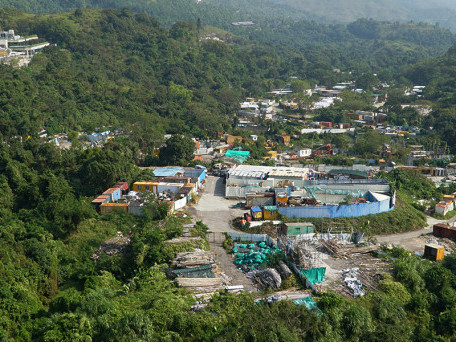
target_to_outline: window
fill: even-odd
[[[149,190],[149,186],[147,184],[145,187],[145,190]]]
[[[141,185],[138,185],[137,188],[138,191],[142,190],[141,189]]]

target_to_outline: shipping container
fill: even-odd
[[[251,216],[252,216],[254,220],[258,220],[259,221],[263,219],[263,215],[261,207],[255,206],[253,207],[252,207],[250,211],[251,211]]]
[[[265,206],[263,212],[263,216],[265,220],[273,220],[277,219],[279,214],[278,207],[276,206]]]
[[[136,216],[142,216],[143,214],[144,205],[143,203],[133,202],[129,204],[128,210],[129,214]]]
[[[98,210],[101,204],[105,203],[109,203],[111,198],[109,195],[100,195],[91,202],[92,205]]]
[[[110,188],[104,192],[103,191],[103,195],[110,195],[111,197],[111,201],[114,202],[118,201],[121,198],[122,192],[120,188]]]
[[[133,191],[140,192],[144,191],[148,191],[152,192],[156,194],[158,192],[157,188],[159,183],[157,182],[135,182],[132,186]]]
[[[445,250],[443,246],[435,244],[426,244],[425,247],[424,253],[424,257],[434,261],[444,260],[444,250]]]
[[[441,224],[437,224],[433,226],[433,235],[437,237],[453,239],[456,239],[456,227],[454,227],[447,225]]]
[[[128,191],[129,187],[128,182],[117,182],[119,183],[115,183],[117,184],[112,187],[116,188],[120,188],[123,193],[126,193]]]
[[[128,213],[128,211],[129,203],[102,203],[100,207],[100,212],[105,214],[110,213],[115,210],[120,210],[126,213]]]
[[[301,223],[285,223],[284,226],[283,233],[288,236],[295,236],[303,234],[307,234],[314,233],[314,226],[312,223],[308,222],[305,222]]]

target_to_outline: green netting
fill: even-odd
[[[321,310],[318,307],[317,303],[314,301],[312,297],[305,297],[307,298],[303,298],[294,300],[292,301],[297,305],[304,305],[311,311],[317,311],[318,314],[322,314]]]
[[[250,154],[250,151],[238,151],[230,150],[225,153],[225,157],[233,159],[238,162],[242,163],[246,161]]]
[[[324,267],[319,267],[321,268],[302,269],[301,272],[309,281],[311,284],[320,283],[324,281],[325,274],[326,268]]]
[[[354,197],[360,198],[361,197],[365,198],[368,194],[364,191],[356,190],[358,191],[344,190],[330,189],[322,188],[318,186],[314,187],[304,187],[305,190],[310,194],[312,198],[317,199],[314,193],[315,192],[317,191],[332,195],[350,195]]]

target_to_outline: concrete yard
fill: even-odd
[[[237,232],[231,227],[230,222],[232,219],[243,215],[247,211],[236,208],[230,208],[240,202],[237,200],[229,200],[224,197],[225,193],[225,185],[221,177],[208,176],[206,179],[205,189],[196,206],[189,209],[190,215],[191,213],[195,220],[200,220],[208,226],[212,232]]]

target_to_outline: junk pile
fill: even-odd
[[[179,286],[185,288],[194,293],[210,293],[218,289],[223,289],[225,285],[229,285],[229,279],[221,274],[215,261],[215,254],[211,252],[202,250],[198,250],[194,252],[178,253],[171,263],[174,268],[170,268],[167,272],[170,277],[175,279]]]
[[[273,294],[257,298],[253,301],[256,303],[260,303],[262,302],[270,304],[273,303],[280,301],[287,300],[292,301],[310,297],[310,293],[309,292],[305,292],[289,290],[284,290],[286,291],[280,291]]]
[[[342,278],[345,283],[349,289],[353,291],[353,295],[355,298],[359,296],[364,296],[365,294],[362,283],[359,279],[360,273],[360,269],[358,268],[353,268],[349,269],[343,270],[342,274]]]
[[[341,242],[337,239],[326,240],[321,240],[321,242],[324,247],[334,258],[339,259],[348,259],[351,255],[356,254],[366,254],[376,250],[378,250],[378,246],[374,245],[361,247],[357,247],[356,245],[348,245],[350,246],[342,245]]]
[[[256,271],[254,275],[254,278],[262,288],[266,289],[269,288],[277,289],[280,288],[282,281],[280,275],[275,269],[269,268],[268,269],[260,270],[261,271]]]
[[[307,279],[311,284],[314,284],[323,282],[325,277],[326,269],[325,267],[317,267],[319,268],[302,269],[301,272]]]
[[[259,243],[241,244],[235,243],[233,248],[231,252],[235,255],[235,265],[239,266],[240,270],[246,273],[254,270],[258,270],[262,269],[261,265],[267,265],[269,256],[274,255],[281,253],[281,249],[278,246],[270,247],[264,242]]]
[[[309,297],[293,300],[293,302],[297,305],[303,305],[307,307],[310,311],[314,311],[317,315],[322,315],[323,313],[319,308],[317,304],[313,299],[313,298],[309,296]]]
[[[126,246],[130,244],[131,240],[130,237],[124,237],[121,231],[119,231],[116,237],[112,239],[102,242],[96,253],[95,251],[92,256],[92,260],[98,260],[101,254],[103,253],[109,256],[119,254],[125,252]]]
[[[217,273],[217,266],[215,262],[215,257],[214,253],[206,251],[198,251],[194,252],[178,253],[176,257],[172,260],[171,264],[176,268],[172,269],[168,269],[168,275],[172,278],[182,277],[185,278],[215,278]]]

